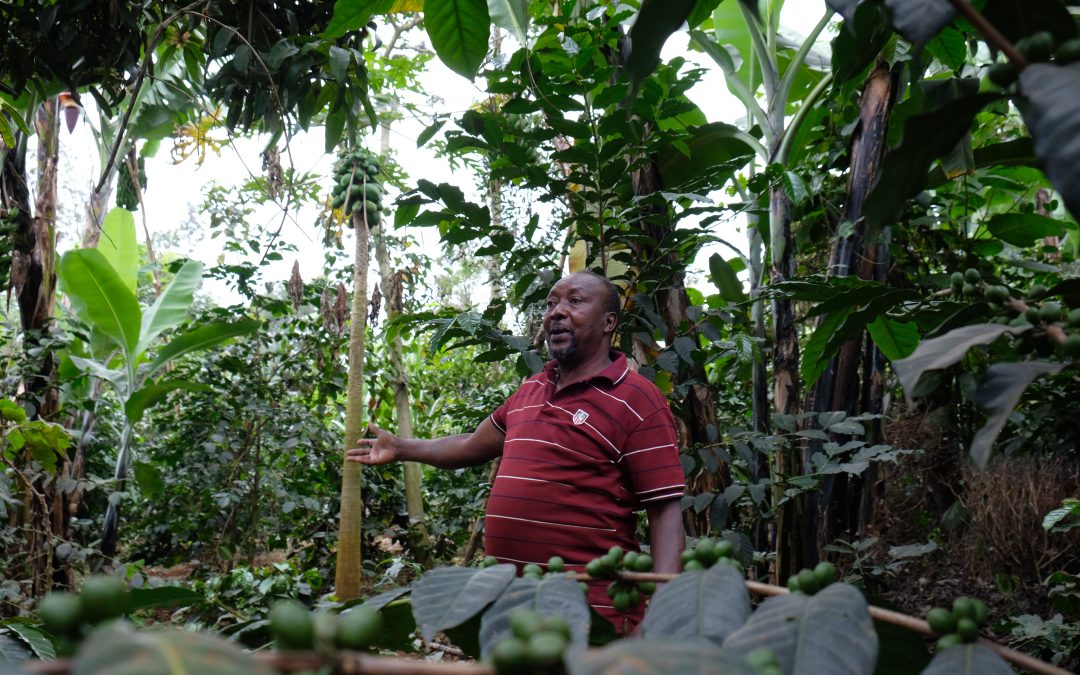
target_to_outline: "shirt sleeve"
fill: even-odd
[[[628,436],[619,461],[629,478],[631,489],[641,504],[662,500],[682,497],[685,489],[685,478],[679,457],[674,418],[666,406],[656,410],[642,420]]]

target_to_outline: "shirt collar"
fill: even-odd
[[[597,379],[605,379],[611,384],[617,383],[625,374],[627,370],[627,359],[624,353],[614,350],[609,350],[609,356],[613,362],[606,368],[584,381],[591,381]],[[558,380],[558,362],[554,359],[545,364],[543,370],[547,376],[549,382],[556,383]]]

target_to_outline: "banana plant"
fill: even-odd
[[[204,324],[174,336],[159,348],[154,348],[162,334],[178,326],[186,317],[202,275],[203,264],[189,260],[179,269],[174,278],[150,306],[141,308],[135,294],[134,266],[120,262],[131,259],[122,252],[135,249],[134,224],[130,212],[115,208],[106,218],[113,236],[103,239],[117,250],[80,249],[66,252],[59,262],[59,276],[72,308],[77,317],[90,328],[91,336],[86,356],[70,355],[71,362],[82,371],[111,385],[122,402],[124,419],[114,470],[115,492],[121,490],[131,462],[135,426],[149,407],[162,400],[170,391],[200,389],[207,386],[168,376],[166,366],[177,359],[193,352],[217,346],[234,337],[251,333],[260,325],[256,320]],[[101,549],[106,559],[115,553],[119,519],[118,500],[110,499],[102,532]]]

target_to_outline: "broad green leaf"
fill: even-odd
[[[128,288],[102,253],[95,249],[81,249],[67,252],[61,258],[58,271],[64,283],[64,287],[80,315],[97,330],[122,348],[127,358],[131,357],[138,342],[140,332],[141,312],[135,296]]]
[[[412,589],[411,585],[402,587],[395,588],[364,600],[362,604],[368,607],[379,609],[411,593]]]
[[[721,297],[730,303],[736,303],[746,301],[746,296],[742,284],[731,265],[718,254],[712,254],[709,259],[710,280],[717,288]]]
[[[434,569],[425,574],[417,581],[413,591],[413,614],[424,638],[430,641],[438,631],[458,626],[478,614],[489,604],[495,601],[516,577],[514,565],[501,564],[483,569],[455,567],[443,567]]]
[[[708,641],[720,647],[726,638],[744,625],[751,612],[750,599],[742,575],[731,565],[717,564],[704,571],[687,571],[660,587],[651,600],[641,627],[642,636],[646,639],[666,640],[685,642]]]
[[[164,586],[155,588],[142,588],[132,589],[129,596],[128,613],[139,610],[157,608],[173,608],[193,606],[205,602],[206,598],[202,594],[190,589],[172,586]]]
[[[424,23],[432,45],[440,59],[453,71],[469,79],[473,79],[487,54],[491,20],[488,11],[487,0],[424,0]]]
[[[332,110],[327,114],[324,129],[325,133],[324,142],[324,149],[327,154],[335,152],[344,132],[347,116],[345,108],[339,108],[335,110]]]
[[[411,592],[412,585],[388,591],[368,599],[361,603],[365,606],[378,609],[383,618],[381,635],[375,643],[378,647],[400,651],[416,651],[412,644],[417,626],[412,611],[411,598],[407,597]],[[350,605],[341,614],[349,613]]]
[[[970,454],[973,460],[980,469],[985,469],[988,463],[993,444],[1027,386],[1036,378],[1046,374],[1054,374],[1060,372],[1067,364],[1033,361],[995,363],[988,367],[980,381],[976,391],[975,402],[990,413],[986,423],[976,434],[971,443]]]
[[[110,382],[119,389],[122,389],[122,384],[126,379],[126,373],[118,369],[111,369],[101,362],[91,359],[70,355],[68,360],[81,371],[84,371],[96,377]]]
[[[124,408],[125,416],[133,423],[141,420],[146,408],[150,407],[164,399],[169,392],[177,390],[196,391],[208,391],[213,389],[209,385],[181,380],[168,380],[160,383],[149,381],[138,390],[132,393],[126,402]]]
[[[565,661],[568,675],[701,675],[705,674],[728,675],[755,675],[758,671],[740,658],[729,655],[725,651],[705,642],[683,642],[644,640],[621,640],[599,650],[573,651],[566,654]]]
[[[845,20],[845,24],[832,41],[832,68],[835,83],[843,83],[862,73],[867,67],[878,58],[882,49],[892,34],[887,13],[883,6],[876,2],[863,2],[856,11],[853,18]]]
[[[184,320],[192,304],[195,290],[202,278],[203,264],[197,261],[188,261],[182,266],[173,279],[143,315],[140,339],[135,354],[142,354],[161,333],[177,326]]]
[[[826,354],[826,349],[830,338],[851,313],[852,309],[848,308],[827,315],[821,320],[808,341],[804,344],[800,364],[800,375],[807,387],[813,386],[828,366],[833,353]]]
[[[931,111],[912,116],[905,121],[902,145],[886,155],[879,177],[866,202],[864,212],[869,228],[868,236],[873,239],[881,228],[893,221],[902,208],[905,201],[925,185],[931,162],[953,149],[969,130],[975,115],[998,96],[993,94],[977,94],[958,97]]]
[[[631,85],[629,98],[635,97],[642,83],[655,69],[659,62],[660,51],[670,35],[678,29],[689,16],[696,4],[696,0],[642,0],[639,11],[629,32],[630,47],[631,51],[626,61],[625,70]]]
[[[901,322],[890,319],[885,316],[879,316],[867,325],[867,329],[874,343],[886,358],[893,361],[909,356],[919,344],[920,335],[917,325],[912,322]]]
[[[952,4],[947,0],[885,0],[885,5],[890,9],[893,27],[906,39],[914,44],[918,49],[951,22],[955,14]]]
[[[109,262],[133,295],[137,294],[137,276],[139,265],[139,254],[134,217],[132,213],[126,209],[117,207],[108,212],[103,222],[97,248]]]
[[[175,337],[172,341],[161,349],[147,372],[147,377],[151,376],[172,359],[194,351],[211,348],[220,344],[231,338],[251,333],[258,329],[261,324],[258,320],[242,320],[237,322],[227,323],[214,323],[201,326]]]
[[[1052,532],[1061,532],[1068,531],[1076,527],[1080,527],[1080,499],[1068,498],[1063,501],[1063,506],[1048,512],[1044,518],[1042,525],[1045,530]],[[1072,520],[1062,525],[1062,521],[1066,521],[1071,518]]]
[[[343,36],[348,32],[354,31],[364,27],[372,15],[388,12],[393,6],[393,0],[335,0],[333,15],[322,36],[326,39],[335,39]]]
[[[42,629],[22,619],[15,619],[3,622],[3,627],[15,634],[30,650],[38,659],[51,660],[56,657],[54,646]]]
[[[848,584],[835,583],[812,596],[796,593],[770,597],[759,606],[744,626],[726,639],[723,651],[742,658],[755,649],[764,647],[773,650],[784,673],[829,673],[833,675],[867,675],[873,672],[877,660],[878,642],[867,603],[861,592]]]
[[[510,32],[516,39],[521,46],[526,46],[528,42],[527,30],[529,21],[528,8],[528,0],[487,0],[488,11],[493,24]],[[423,144],[418,142],[418,146]]]
[[[1038,159],[1035,154],[1033,142],[1029,136],[998,143],[993,143],[973,149],[973,165],[975,169],[990,167],[1011,166],[1038,166]],[[931,171],[926,182],[926,188],[932,188],[942,185],[949,180],[941,166],[935,166]]]
[[[348,68],[351,61],[351,52],[344,48],[333,45],[329,48],[329,63],[332,75],[339,84],[344,84],[348,74]]]
[[[1015,672],[1004,659],[986,645],[976,643],[955,646],[938,653],[922,673],[922,675],[1010,675]]]
[[[1080,110],[1075,104],[1075,92],[1080,90],[1080,63],[1061,66],[1048,63],[1033,63],[1020,72],[1020,87],[1028,102],[1020,108],[1034,141],[1035,149],[1047,176],[1055,188],[1062,196],[1067,207],[1074,217],[1080,217]]]
[[[582,649],[587,646],[590,627],[589,606],[578,583],[564,576],[552,576],[539,580],[516,577],[490,608],[482,616],[479,634],[482,657],[489,657],[494,646],[511,634],[509,623],[511,615],[520,608],[532,609],[543,615],[561,617],[567,621],[572,631],[571,644]]]
[[[1023,327],[1010,327],[997,324],[975,324],[955,329],[939,337],[922,341],[910,356],[892,363],[901,385],[909,398],[920,377],[928,371],[946,368],[960,361],[971,347],[992,342],[1006,333],[1017,334],[1027,329]]]
[[[138,664],[139,673],[167,673],[171,675],[181,675],[187,673],[244,673],[248,675],[273,675],[271,669],[235,644],[205,633],[173,629],[163,629],[152,631],[138,631],[124,625],[114,623],[96,630],[87,637],[72,664],[71,675],[96,675],[116,669],[117,664]]]
[[[658,162],[660,172],[665,186],[673,189],[705,174],[711,169],[723,164],[733,173],[743,167],[755,153],[755,145],[759,145],[756,140],[734,125],[719,122],[688,129],[691,137],[687,142],[690,152],[689,158],[673,146],[660,151]]]
[[[162,479],[160,471],[154,465],[145,462],[135,461],[132,466],[135,480],[142,494],[148,499],[153,499],[159,495],[164,491],[164,483]]]
[[[14,638],[0,630],[0,666],[7,664],[15,665],[24,662],[32,656],[31,652],[21,643]],[[14,673],[21,675],[23,671],[16,671],[6,668],[0,669],[0,671],[4,675],[10,675]]]
[[[986,225],[992,235],[1006,242],[1018,247],[1028,247],[1045,237],[1063,235],[1066,229],[1063,222],[1035,213],[1006,213],[993,216]]]

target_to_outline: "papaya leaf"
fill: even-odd
[[[779,661],[782,671],[788,673],[829,673],[833,675],[862,675],[874,672],[878,651],[878,641],[866,601],[861,592],[849,585],[836,583],[811,596],[795,593],[770,597],[760,605],[744,626],[727,638],[722,651],[743,658],[753,650],[762,647],[771,649]]]
[[[1035,151],[1040,159],[1044,171],[1074,217],[1080,217],[1080,111],[1073,103],[1074,94],[1080,87],[1080,63],[1063,66],[1046,63],[1033,63],[1020,72],[1020,88],[1028,100],[1021,108],[1026,124],[1034,140]]]
[[[909,356],[919,344],[920,335],[917,325],[912,322],[901,322],[890,319],[885,316],[879,316],[867,325],[867,329],[874,343],[885,357],[892,361],[898,360]]]
[[[1065,233],[1065,227],[1062,222],[1036,213],[1004,213],[993,216],[986,225],[992,235],[1006,242],[1018,247],[1029,247],[1038,240],[1051,236],[1059,236]]]
[[[137,294],[137,276],[139,265],[139,248],[137,242],[134,215],[126,209],[118,207],[109,211],[102,224],[97,249],[105,256],[124,283],[133,294]]]
[[[491,22],[486,0],[425,0],[424,13],[424,23],[432,45],[440,59],[453,71],[469,79],[473,79],[487,54]]]
[[[631,84],[629,98],[635,98],[641,84],[655,69],[659,62],[660,52],[668,37],[677,30],[690,15],[696,4],[696,0],[642,0],[639,11],[629,32],[631,51],[626,61],[625,70]]]
[[[568,652],[565,661],[569,675],[698,675],[705,673],[721,673],[725,675],[752,675],[758,671],[737,657],[732,657],[714,645],[702,642],[688,642],[660,641],[645,639],[620,641],[598,650]]]
[[[907,199],[925,186],[931,163],[937,158],[951,151],[969,130],[974,117],[990,102],[999,98],[996,94],[964,95],[946,102],[935,109],[909,117],[905,123],[901,145],[887,154],[877,181],[866,201],[864,212],[868,226],[868,238],[874,239],[883,227],[893,221]]]
[[[577,582],[563,576],[550,576],[540,580],[528,578],[515,578],[490,609],[483,614],[479,633],[482,657],[488,658],[496,644],[511,634],[509,620],[513,613],[521,608],[531,609],[543,615],[563,617],[569,624],[572,632],[571,641],[574,646],[583,648],[587,645],[590,628],[589,606]]]
[[[1008,675],[1016,672],[999,655],[987,646],[977,643],[959,645],[940,652],[935,656],[926,669],[922,671],[922,675]]]
[[[529,21],[528,8],[528,0],[487,0],[488,10],[492,23],[510,32],[517,40],[521,46],[526,46],[528,42],[527,30]],[[423,144],[418,142],[418,146]]]
[[[884,0],[891,13],[893,26],[903,37],[914,44],[918,49],[952,21],[956,13],[948,0]]]
[[[187,588],[172,586],[163,586],[155,588],[142,588],[132,589],[129,596],[127,613],[144,609],[189,607],[205,602],[205,598],[202,594]]]
[[[1026,388],[1034,379],[1046,374],[1054,374],[1062,370],[1066,364],[1034,361],[1023,362],[995,363],[988,367],[977,387],[975,401],[980,406],[989,411],[989,416],[985,424],[976,434],[971,443],[970,454],[979,469],[986,469],[993,444]]]
[[[51,660],[56,657],[54,646],[43,630],[23,619],[15,619],[4,622],[4,628],[15,634],[29,649],[38,659]]]
[[[261,323],[257,320],[252,319],[228,323],[224,322],[203,325],[177,336],[159,351],[148,371],[147,376],[151,376],[171,360],[191,352],[210,348],[218,345],[231,338],[252,333],[260,327]]]
[[[750,600],[743,577],[731,565],[717,564],[704,571],[684,572],[658,589],[651,601],[641,626],[642,635],[646,639],[685,641],[707,640],[719,646],[730,635],[744,625],[751,612]]]
[[[438,631],[458,626],[479,613],[498,598],[515,578],[515,566],[508,564],[502,564],[483,569],[456,567],[438,567],[424,574],[416,583],[412,593],[413,614],[424,638],[430,641]]]
[[[971,347],[992,342],[1006,333],[1019,334],[1028,328],[1021,327],[1010,327],[997,324],[976,324],[955,329],[939,337],[923,340],[909,357],[891,363],[902,387],[909,398],[920,377],[928,371],[946,368],[960,361]]]
[[[93,675],[114,669],[118,663],[138,663],[140,673],[199,673],[230,672],[254,675],[272,675],[272,669],[254,658],[234,644],[205,633],[172,629],[149,631],[137,631],[122,624],[113,624],[99,628],[88,636],[77,654],[70,671],[72,675]]]
[[[136,298],[101,252],[95,249],[80,249],[67,252],[61,257],[58,270],[66,291],[81,318],[102,334],[120,346],[129,360],[133,353],[140,335],[141,312]]]

